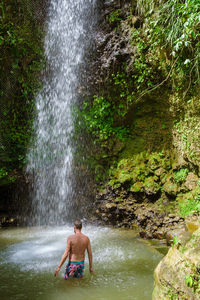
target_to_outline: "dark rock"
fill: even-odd
[[[163,231],[157,231],[153,233],[153,237],[154,239],[163,240],[165,237],[165,235]]]
[[[140,231],[139,234],[141,238],[146,238],[147,236],[147,235],[146,231]]]
[[[10,217],[6,216],[2,216],[4,217],[1,217],[0,222],[0,227],[7,227],[18,226],[18,222],[19,223],[17,219],[17,218]]]
[[[159,194],[160,190],[160,185],[155,181],[155,177],[151,177],[153,176],[146,178],[144,184],[144,188],[145,194],[147,194],[149,196],[153,195],[155,196]]]

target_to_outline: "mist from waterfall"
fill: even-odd
[[[37,114],[34,125],[35,132],[32,145],[29,150],[28,157],[27,173],[33,175],[34,180],[33,185],[31,215],[30,222],[35,225],[52,224],[62,224],[70,221],[72,217],[78,213],[73,200],[75,198],[73,172],[73,148],[71,138],[73,131],[73,124],[72,111],[73,105],[77,103],[78,99],[78,90],[80,83],[80,70],[84,71],[84,59],[86,52],[91,46],[93,39],[93,32],[96,22],[96,4],[97,0],[51,0],[48,13],[47,27],[45,41],[45,55],[47,59],[47,67],[44,73],[43,88],[36,100]]]

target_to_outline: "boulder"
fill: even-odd
[[[144,184],[144,189],[146,194],[149,195],[155,195],[159,193],[157,192],[159,192],[161,188],[159,184],[156,182],[156,178],[151,176],[151,177],[146,178]]]
[[[155,300],[167,300],[172,299],[191,300],[195,300],[200,299],[199,281],[200,273],[199,275],[200,257],[200,228],[194,232],[190,239],[186,242],[185,246],[174,246],[170,248],[167,254],[161,261],[157,267],[154,273],[154,289],[152,299]]]
[[[166,194],[174,198],[175,198],[178,192],[178,188],[177,184],[170,181],[167,181],[163,186],[163,190],[164,190]]]
[[[166,236],[167,245],[170,246],[173,242],[173,240],[176,236],[177,238],[177,240],[178,244],[183,245],[184,245],[188,242],[191,237],[191,233],[190,232],[186,232],[184,227],[179,229],[170,230],[166,233],[165,238]]]

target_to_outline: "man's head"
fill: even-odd
[[[81,231],[82,227],[82,223],[81,220],[77,219],[74,223],[74,231],[79,230]]]

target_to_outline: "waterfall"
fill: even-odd
[[[78,95],[78,90],[80,83],[80,70],[84,71],[84,58],[91,45],[93,38],[93,32],[96,20],[96,4],[97,0],[51,0],[49,8],[46,34],[45,41],[45,55],[47,59],[47,66],[44,74],[43,87],[36,100],[36,106],[37,114],[34,125],[34,136],[28,154],[27,174],[33,174],[34,181],[33,184],[31,216],[31,223],[39,225],[46,224],[61,224],[70,220],[77,209],[74,209],[73,200],[75,196],[73,186],[73,149],[71,138],[73,131],[73,124],[72,111],[73,105],[77,103]]]

